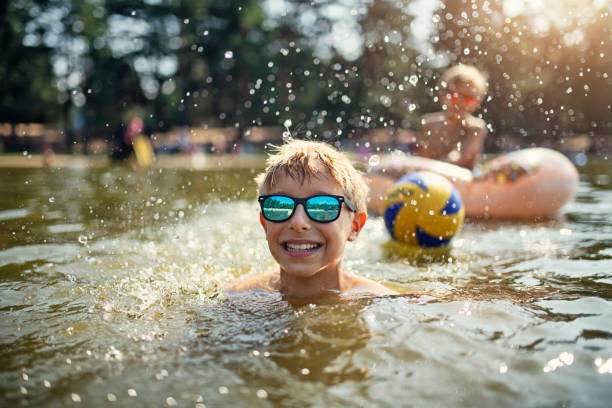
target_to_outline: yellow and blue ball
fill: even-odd
[[[451,182],[442,176],[429,172],[422,171],[408,174],[398,179],[395,185],[388,191],[384,203],[384,218],[386,226],[393,239],[401,242],[426,248],[435,248],[447,245],[462,226],[465,215],[465,210],[459,194]]]

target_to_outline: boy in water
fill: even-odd
[[[473,66],[463,65],[458,65],[450,68],[444,72],[441,78],[438,97],[444,111],[425,115],[421,122],[422,126],[418,143],[418,152],[419,156],[445,161],[471,170],[477,163],[482,146],[487,135],[486,123],[482,120],[471,115],[480,105],[486,95],[487,87],[487,81],[483,74]]]
[[[279,266],[277,270],[246,278],[233,284],[229,290],[238,291],[261,289],[299,297],[341,293],[345,295],[372,295],[376,296],[396,294],[393,290],[368,279],[352,275],[343,268],[342,261],[346,243],[357,238],[367,219],[366,202],[368,188],[363,178],[352,165],[347,157],[329,145],[321,142],[292,140],[279,148],[277,153],[268,158],[265,172],[256,178],[259,189],[260,222],[264,230],[270,251]]]
[[[460,182],[471,181],[474,176],[471,171],[476,166],[487,133],[486,122],[471,115],[480,105],[486,95],[487,82],[483,74],[473,66],[457,65],[448,69],[442,74],[438,96],[444,111],[424,115],[421,121],[421,129],[417,142],[417,152],[419,156],[447,162],[471,170],[460,173],[460,169],[442,169],[441,165],[410,156],[403,160],[396,157],[370,169],[370,173],[366,175],[370,188],[369,210],[382,214],[385,195],[398,178],[410,171],[427,170],[456,178]],[[480,174],[483,170],[476,168],[474,174]]]

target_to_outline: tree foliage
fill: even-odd
[[[55,120],[59,111],[59,104],[57,98],[57,90],[53,83],[55,79],[51,64],[52,48],[44,44],[41,38],[41,33],[34,30],[28,31],[26,27],[30,19],[31,10],[45,6],[46,1],[23,1],[17,2],[0,2],[0,48],[3,52],[0,67],[0,121],[12,124],[23,122],[51,122]]]
[[[436,30],[432,41],[438,51],[446,54],[451,64],[464,63],[475,65],[488,75],[490,86],[489,96],[483,113],[497,133],[520,134],[530,142],[538,143],[553,142],[573,133],[611,132],[610,126],[611,102],[609,95],[612,88],[612,56],[609,51],[612,40],[612,13],[605,7],[586,9],[590,15],[589,22],[578,20],[579,13],[570,13],[572,1],[565,1],[567,9],[558,8],[563,21],[554,20],[554,16],[521,14],[511,18],[504,15],[502,0],[472,0],[447,0],[435,13]],[[583,7],[580,2],[572,6]]]
[[[420,115],[437,109],[435,91],[440,73],[450,64],[465,63],[476,65],[488,75],[491,92],[480,113],[490,125],[493,134],[520,134],[525,143],[551,143],[571,133],[612,133],[610,119],[612,16],[604,1],[588,7],[589,19],[578,13],[563,14],[563,23],[525,12],[509,17],[502,0],[445,0],[434,13],[431,38],[420,43],[413,33],[415,19],[419,12],[411,1],[383,0],[349,3],[344,2],[287,0],[281,3],[252,0],[229,1],[219,0],[107,0],[21,0],[2,3],[0,37],[4,55],[0,64],[0,123],[37,122],[64,127],[69,141],[97,137],[111,138],[115,129],[134,115],[141,115],[151,131],[164,131],[176,126],[235,127],[242,133],[251,126],[282,126],[291,123],[296,134],[336,141],[363,135],[373,128],[418,128]],[[559,0],[570,6],[581,6],[576,0]]]

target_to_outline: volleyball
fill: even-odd
[[[408,244],[426,248],[434,248],[448,245],[453,237],[462,226],[465,215],[465,210],[458,192],[451,182],[442,176],[429,172],[422,171],[407,174],[397,180],[396,184],[388,191],[384,203],[384,218],[387,229],[394,240]]]

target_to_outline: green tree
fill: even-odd
[[[429,74],[426,59],[414,49],[411,25],[414,18],[408,10],[409,3],[386,0],[371,3],[362,22],[362,27],[365,44],[363,53],[359,60],[361,77],[364,85],[364,103],[374,120],[373,125],[377,126],[389,124],[393,127],[418,127],[419,113],[423,106],[427,106],[431,98],[428,94],[426,85]]]
[[[43,34],[27,24],[32,11],[45,6],[45,1],[24,1],[18,2],[0,2],[0,46],[2,50],[2,57],[0,64],[0,123],[10,123],[12,135],[5,142],[7,150],[14,151],[21,148],[14,131],[14,125],[23,122],[38,122],[45,123],[52,122],[59,111],[58,95],[50,59],[52,49],[43,42]]]
[[[583,8],[584,13],[563,13],[564,24],[560,24],[549,16],[571,9],[572,0],[565,0],[565,10],[562,5],[548,15],[534,15],[526,11],[511,18],[505,15],[502,0],[489,1],[479,0],[468,2],[461,0],[448,0],[443,3],[434,16],[436,32],[432,40],[438,52],[446,54],[450,64],[465,63],[476,65],[488,75],[490,85],[489,96],[482,112],[497,134],[511,133],[522,135],[521,145],[540,144],[562,144],[564,137],[573,133],[599,132],[610,127],[610,103],[606,100],[612,89],[612,59],[607,51],[612,38],[610,29],[612,20],[608,6],[602,5],[598,10],[592,6]],[[490,149],[501,139],[488,138]],[[575,6],[584,7],[575,1]]]

